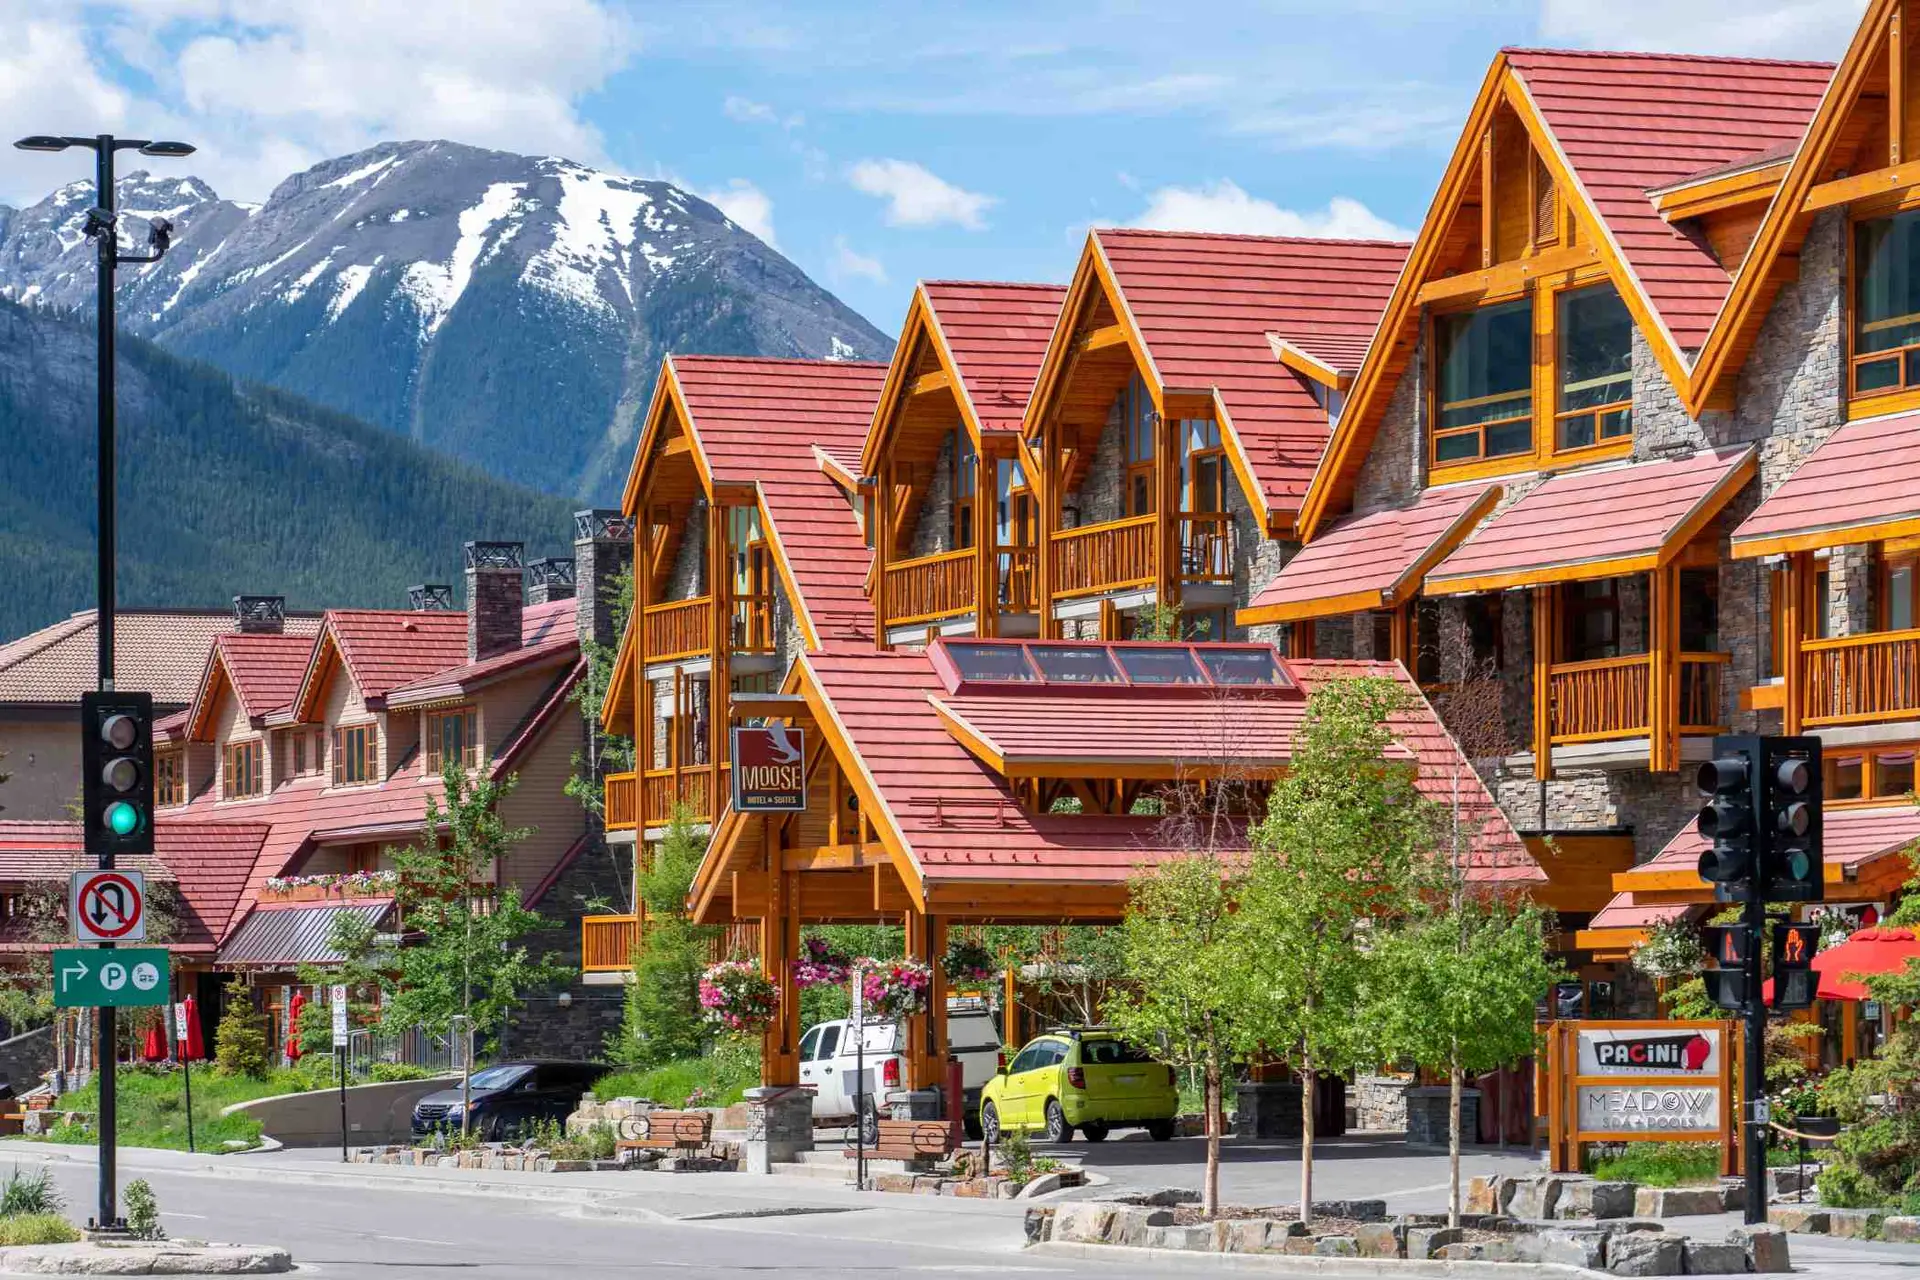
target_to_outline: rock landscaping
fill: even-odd
[[[730,1141],[716,1141],[694,1149],[669,1151],[635,1150],[623,1151],[618,1159],[559,1159],[546,1149],[487,1143],[461,1151],[440,1151],[432,1148],[388,1145],[352,1149],[349,1159],[351,1163],[408,1166],[451,1170],[562,1173],[631,1170],[687,1173],[696,1172],[736,1171],[741,1165],[741,1144]]]

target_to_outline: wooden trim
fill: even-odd
[[[1651,197],[1656,211],[1670,224],[1729,209],[1772,200],[1790,166],[1790,159],[1781,159],[1704,180],[1684,183],[1658,190]]]
[[[1288,622],[1327,617],[1333,617],[1380,608],[1388,603],[1386,592],[1371,590],[1298,602],[1247,607],[1236,612],[1235,621],[1244,626]]]
[[[945,368],[915,377],[908,390],[909,397],[917,397],[936,392],[953,390],[954,380]]]
[[[1543,279],[1577,271],[1583,267],[1603,265],[1597,248],[1591,243],[1544,251],[1533,256],[1471,272],[1434,279],[1419,287],[1415,295],[1416,304],[1423,306],[1485,299],[1489,302],[1504,295],[1519,294]]]
[[[1252,469],[1248,453],[1235,427],[1223,397],[1215,390],[1210,395],[1213,418],[1220,432],[1223,447],[1259,529],[1269,530],[1276,519],[1283,516],[1270,508],[1266,495]]]
[[[1076,348],[1083,353],[1091,353],[1126,344],[1129,340],[1126,324],[1116,323],[1088,332],[1077,341]]]
[[[1553,777],[1552,754],[1551,673],[1557,653],[1559,588],[1550,584],[1533,589],[1533,732],[1534,778],[1543,782]]]
[[[1274,333],[1268,333],[1268,339],[1275,356],[1282,365],[1321,385],[1340,391],[1346,391],[1355,377],[1353,371],[1336,369],[1290,341]]]
[[[1737,540],[1732,545],[1732,558],[1741,559],[1813,551],[1863,543],[1883,541],[1920,535],[1920,514],[1846,525],[1827,526],[1817,530]]]
[[[1782,726],[1784,735],[1796,735],[1802,732],[1805,701],[1805,673],[1801,650],[1810,628],[1811,620],[1819,615],[1812,593],[1817,583],[1810,552],[1798,551],[1789,557],[1783,583],[1784,599],[1775,603],[1783,612],[1780,634],[1784,641],[1784,652],[1776,656],[1776,665],[1783,676]]]
[[[1920,183],[1920,165],[1896,163],[1884,168],[1831,181],[1811,188],[1801,200],[1800,213],[1807,214],[1875,197],[1899,194]]]

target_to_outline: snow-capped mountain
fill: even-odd
[[[198,178],[129,173],[116,187],[124,235],[139,249],[146,219],[163,216],[175,224],[174,247],[158,265],[122,268],[118,306],[123,326],[178,352],[408,434],[505,477],[558,493],[604,499],[617,492],[662,355],[668,351],[829,358],[885,358],[891,342],[775,251],[705,201],[668,183],[619,177],[556,158],[529,157],[439,141],[390,143],[326,162],[284,181],[261,206],[222,200]],[[90,183],[74,183],[28,209],[0,211],[0,298],[64,308],[91,308],[94,254],[81,229],[92,198]]]

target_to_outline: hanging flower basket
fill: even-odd
[[[930,966],[912,961],[895,961],[867,961],[863,966],[862,988],[866,1018],[875,1021],[895,1021],[923,1013],[927,1009],[932,982]]]
[[[801,989],[819,986],[840,986],[847,982],[852,966],[851,957],[834,950],[830,943],[819,937],[807,937],[802,944],[802,955],[792,963],[796,986]]]
[[[699,1001],[708,1019],[733,1031],[759,1031],[765,1029],[775,1017],[779,1004],[777,987],[753,963],[744,961],[722,961],[705,969],[698,986]]]
[[[998,974],[999,967],[992,953],[983,944],[963,938],[955,938],[950,941],[942,958],[942,966],[950,982],[957,984],[975,984],[991,980]]]

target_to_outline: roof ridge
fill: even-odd
[[[1342,246],[1363,246],[1408,249],[1412,248],[1413,241],[1369,238],[1272,235],[1131,227],[1095,227],[1094,235],[1118,234],[1189,239],[1210,239],[1261,243]]]
[[[1509,56],[1518,54],[1600,59],[1652,58],[1675,61],[1713,64],[1834,69],[1838,63],[1824,60],[1763,58],[1747,55],[1721,55],[1678,53],[1670,51],[1574,49],[1533,46],[1504,46],[1499,51],[1501,55]]]
[[[675,353],[670,357],[676,361],[724,362],[738,364],[763,364],[797,366],[815,366],[825,368],[887,368],[891,362],[859,360],[834,360],[825,358],[795,357],[741,356],[715,354],[697,354]]]
[[[1054,292],[1064,291],[1070,288],[1068,284],[1028,281],[1015,281],[945,278],[919,280],[920,286],[954,286],[978,288],[994,288]]]

